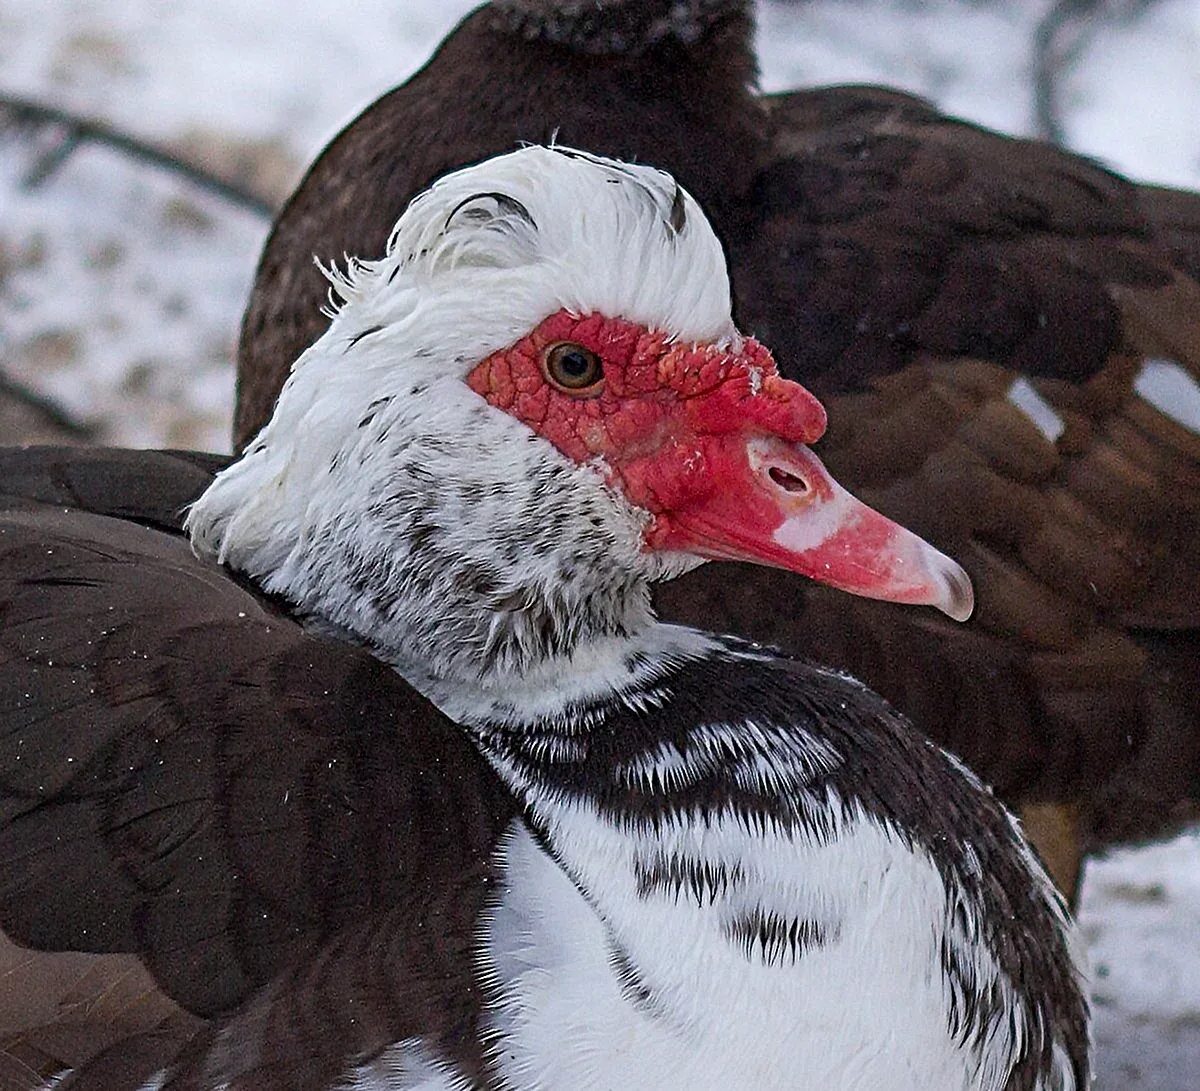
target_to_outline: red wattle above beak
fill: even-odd
[[[955,620],[966,621],[974,604],[971,580],[957,563],[911,532],[862,503],[840,486],[808,447],[776,437],[733,432],[693,438],[694,442],[677,446],[671,455],[686,477],[696,481],[700,467],[715,487],[708,489],[680,489],[677,504],[665,504],[647,538],[650,548],[680,550],[714,559],[750,561],[798,572],[815,580],[858,595],[901,603],[933,605]]]

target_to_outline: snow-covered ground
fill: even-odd
[[[75,153],[41,186],[23,185],[54,133],[38,138],[0,134],[0,365],[6,373],[54,398],[105,442],[226,448],[232,395],[231,346],[266,224],[179,181],[95,147]],[[473,1],[458,0],[171,0],[0,0],[0,92],[31,96],[96,117],[203,159],[277,196],[285,193],[326,140],[372,98],[407,77]],[[1012,0],[986,5],[956,0],[811,0],[761,5],[759,38],[765,88],[820,82],[882,81],[928,95],[955,112],[1016,133],[1033,131],[1032,36],[1049,0]],[[1096,971],[1097,1036],[1102,1090],[1192,1091],[1200,1085],[1200,838],[1193,836],[1089,864],[1082,915]],[[1139,0],[1108,0],[1112,16],[1087,40],[1078,64],[1061,89],[1064,129],[1073,146],[1141,179],[1200,188],[1200,0],[1165,0],[1138,17]]]

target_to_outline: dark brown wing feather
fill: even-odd
[[[143,1084],[147,1075],[163,1067],[202,1026],[205,1021],[184,1011],[160,989],[137,956],[69,952],[47,953],[16,946],[0,935],[0,1087],[4,1091],[32,1091],[43,1087],[48,1076],[89,1064],[101,1052],[113,1048],[108,1064],[91,1068],[93,1086],[118,1090]]]
[[[873,378],[907,367],[918,353],[986,359],[1025,373],[1081,382],[1097,372],[1121,339],[1121,318],[1108,286],[1161,287],[1175,275],[1171,256],[1148,245],[1150,235],[1134,186],[1085,160],[1044,144],[1007,138],[943,116],[919,100],[866,88],[841,87],[766,97],[764,101],[772,127],[772,159],[761,168],[752,197],[753,217],[730,241],[740,318],[770,344],[782,365],[824,394],[865,388]]]
[[[1172,251],[1180,267],[1195,280],[1200,282],[1200,196],[1191,192],[1161,187],[1141,186],[1139,190],[1139,200],[1146,217],[1153,225],[1158,236]]]
[[[552,135],[597,152],[649,161],[672,171],[705,204],[730,252],[738,320],[772,347],[783,369],[828,400],[832,427],[820,451],[846,483],[962,560],[975,577],[980,607],[972,624],[959,628],[914,611],[858,602],[757,570],[705,569],[661,593],[666,616],[764,638],[858,674],[981,770],[1016,805],[1039,799],[1080,804],[1093,841],[1165,833],[1200,804],[1200,715],[1185,667],[1200,658],[1197,439],[1132,394],[1143,360],[1160,355],[1200,375],[1200,196],[1135,185],[1078,156],[946,118],[921,99],[877,88],[846,87],[762,97],[753,94],[748,22],[730,3],[724,15],[686,45],[666,40],[596,56],[563,32],[526,41],[479,11],[460,26],[420,74],[367,110],[321,156],[274,226],[247,311],[239,356],[238,443],[244,443],[268,415],[286,366],[324,327],[310,255],[377,254],[406,202],[443,170]],[[1006,398],[1016,377],[1024,376],[1062,417],[1066,431],[1053,445]]]
[[[0,463],[0,751],[0,926],[10,943],[0,953],[14,962],[26,996],[1,1005],[0,1056],[31,1069],[69,1065],[112,1041],[115,1028],[153,1032],[134,1049],[125,1041],[106,1058],[109,1074],[83,1086],[118,1087],[114,1073],[136,1055],[157,1064],[206,1017],[233,1010],[259,989],[259,1006],[313,1004],[291,967],[388,911],[397,954],[370,952],[384,968],[429,948],[426,935],[405,935],[403,914],[429,889],[459,891],[461,903],[441,908],[442,920],[473,912],[470,891],[481,888],[493,839],[512,813],[512,804],[463,735],[388,669],[357,649],[309,636],[281,609],[194,556],[178,532],[181,510],[211,478],[212,461],[167,453],[36,451],[5,453]],[[226,1034],[246,1065],[271,1065],[270,1035]],[[336,1074],[347,1051],[375,1044],[376,1026],[331,1040],[325,1067]],[[388,1013],[391,1024],[424,1019],[423,1030],[470,1014],[413,1010],[401,994]],[[115,959],[72,959],[38,963],[36,951],[112,954]],[[94,1003],[95,1026],[79,1014]],[[309,1056],[314,1081],[324,1068]]]

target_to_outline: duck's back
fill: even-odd
[[[0,733],[6,755],[0,779],[0,1085],[26,1091],[71,1068],[74,1091],[134,1091],[179,1056],[188,1075],[172,1086],[209,1090],[236,1070],[257,1090],[320,1091],[335,1086],[356,1059],[408,1034],[470,1041],[479,1001],[447,968],[470,973],[453,940],[456,921],[473,920],[489,890],[490,854],[515,804],[461,732],[389,669],[357,649],[309,635],[285,608],[194,555],[180,530],[184,512],[227,459],[179,452],[29,449],[0,451]],[[413,988],[424,974],[437,988]]]

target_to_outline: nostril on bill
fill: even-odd
[[[795,494],[803,494],[807,492],[809,487],[805,480],[779,467],[771,466],[768,472],[772,481],[787,492]]]

